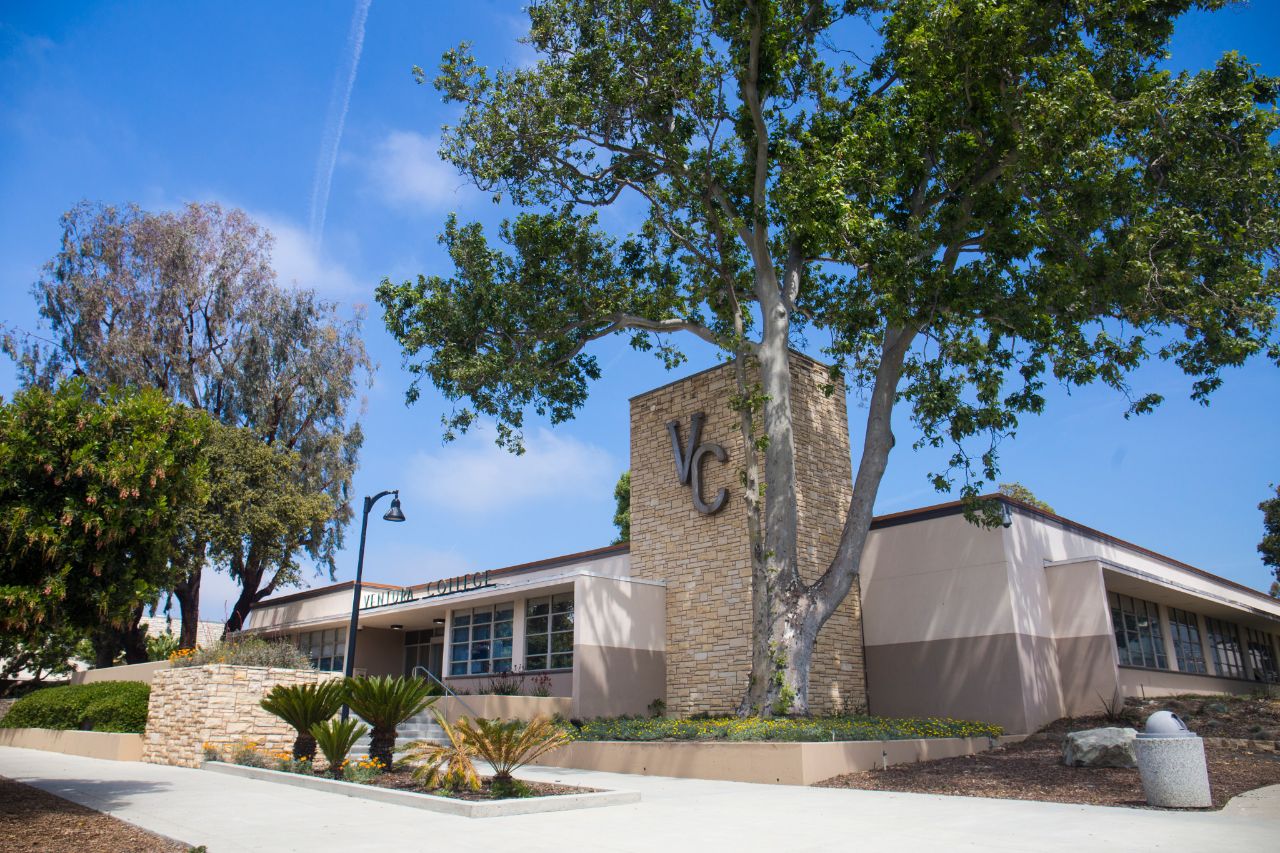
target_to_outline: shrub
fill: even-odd
[[[573,739],[599,741],[714,740],[749,741],[854,741],[965,737],[999,737],[1003,729],[992,724],[950,719],[928,718],[901,719],[858,716],[839,717],[781,718],[737,717],[673,719],[610,718],[585,721],[579,726],[560,726]]]
[[[273,762],[270,756],[258,750],[256,742],[242,742],[232,748],[230,757],[232,763],[239,765],[260,768],[269,769]]]
[[[89,730],[105,732],[140,733],[145,729],[151,687],[143,682],[121,681],[51,687],[36,691],[17,701],[0,723],[3,728],[41,728],[67,730]]]
[[[386,766],[392,766],[397,725],[428,708],[436,700],[425,681],[414,678],[381,676],[377,677],[360,676],[347,679],[345,683],[345,699],[351,710],[372,727],[369,756],[378,759]]]
[[[178,667],[217,664],[298,669],[312,669],[309,658],[293,645],[285,641],[268,641],[260,637],[248,636],[219,642],[212,647],[196,649],[192,652],[179,652],[170,656],[171,666]]]
[[[368,783],[385,771],[386,767],[379,759],[371,757],[357,760],[348,759],[344,761],[342,768],[342,776],[347,781],[361,783]]]
[[[446,743],[416,741],[408,746],[406,760],[417,765],[412,772],[415,778],[430,786],[439,786],[453,790],[463,789],[478,790],[480,786],[480,779],[473,762],[474,750],[459,730],[450,724],[439,712],[435,712],[436,719],[446,736]]]
[[[329,771],[333,778],[338,779],[342,778],[347,756],[354,744],[369,731],[368,727],[354,719],[332,719],[312,726],[311,733],[329,763]]]
[[[276,685],[260,703],[263,709],[282,719],[296,730],[297,734],[292,751],[292,759],[314,760],[316,742],[310,731],[312,726],[326,721],[337,713],[342,703],[343,686],[340,680],[333,680],[317,684]]]
[[[490,764],[494,771],[492,788],[495,796],[517,796],[523,794],[524,788],[511,777],[515,771],[568,742],[568,735],[546,718],[540,717],[528,722],[513,720],[505,721],[480,718],[459,720],[457,727],[463,738],[475,754]]]

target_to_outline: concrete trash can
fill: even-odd
[[[1145,796],[1149,805],[1170,808],[1204,808],[1212,806],[1212,802],[1202,738],[1190,731],[1178,716],[1168,711],[1158,711],[1148,718],[1144,731],[1138,734],[1135,741],[1136,760]]]

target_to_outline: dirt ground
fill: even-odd
[[[188,845],[157,836],[105,814],[71,802],[33,787],[0,776],[0,848],[11,853],[86,853],[92,851],[105,851],[135,853],[186,853],[192,849]]]
[[[903,765],[841,776],[820,782],[817,786],[1117,806],[1146,807],[1137,769],[1065,767],[1061,762],[1062,744],[1050,741],[1027,741],[977,755]],[[1280,784],[1280,757],[1270,752],[1208,747],[1206,751],[1214,809],[1220,808],[1234,796],[1265,785]]]

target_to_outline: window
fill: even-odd
[[[453,611],[449,674],[453,676],[486,674],[511,671],[513,602],[504,604]]]
[[[309,659],[312,666],[318,670],[336,672],[344,671],[347,632],[345,628],[300,633],[297,639],[297,646]]]
[[[1245,674],[1238,635],[1233,624],[1206,617],[1205,624],[1217,675],[1234,678],[1244,678]]]
[[[1168,663],[1161,632],[1157,604],[1114,593],[1109,593],[1119,664],[1130,666],[1167,669]]]
[[[1280,674],[1277,670],[1272,636],[1268,633],[1246,627],[1246,639],[1253,680],[1257,681],[1274,682],[1280,680]]]
[[[437,633],[432,629],[405,631],[404,640],[404,648],[405,658],[404,669],[405,675],[412,675],[419,665],[432,671],[431,661],[431,645]]]
[[[1178,669],[1183,672],[1194,673],[1207,673],[1203,649],[1196,614],[1170,607],[1169,612],[1170,633],[1174,642]]]
[[[525,669],[529,671],[552,669],[567,669],[573,667],[574,617],[574,600],[572,592],[548,597],[528,600],[526,604],[526,646]]]

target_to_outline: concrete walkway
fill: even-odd
[[[657,778],[549,768],[527,769],[525,778],[642,792],[642,803],[572,812],[485,819],[460,818],[200,771],[130,762],[116,762],[0,747],[0,774],[38,787],[161,834],[221,853],[245,851],[381,851],[456,850],[493,851],[636,851],[666,853],[681,851],[894,851],[984,850],[1017,851],[1167,850],[1272,849],[1279,828],[1274,811],[1250,809],[1248,814],[1185,813],[953,797]]]

